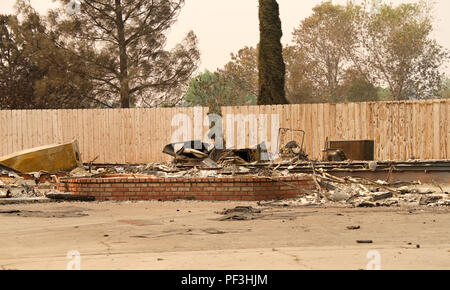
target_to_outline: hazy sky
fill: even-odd
[[[178,21],[172,28],[168,36],[168,46],[172,46],[181,40],[189,30],[194,30],[199,39],[199,45],[202,53],[200,70],[208,69],[213,70],[224,65],[230,58],[230,53],[236,51],[245,46],[253,46],[259,41],[258,0],[186,0],[186,4],[182,10]],[[320,0],[278,0],[283,28],[283,43],[291,42],[293,29],[298,26],[301,20],[311,15],[313,7],[323,1]],[[434,16],[435,20],[435,31],[433,36],[446,48],[450,49],[450,0],[435,0]],[[54,4],[51,0],[31,0],[33,7],[43,13]],[[0,13],[12,13],[15,0],[0,0]],[[347,0],[334,0],[333,3],[345,4]],[[392,0],[385,2],[399,3],[412,1]],[[450,75],[450,67],[445,70]]]

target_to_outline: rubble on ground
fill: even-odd
[[[349,172],[350,176],[353,170],[389,170],[389,176],[393,165],[389,162],[328,162],[316,163],[308,160],[303,147],[304,139],[300,142],[292,141],[281,147],[282,159],[275,161],[264,161],[269,154],[263,142],[252,149],[226,150],[208,149],[209,145],[196,141],[168,144],[163,151],[174,158],[173,162],[153,163],[145,165],[94,165],[94,160],[85,165],[78,163],[78,167],[69,166],[65,171],[52,172],[42,171],[24,173],[0,163],[0,199],[13,198],[31,198],[48,197],[59,200],[74,200],[70,193],[55,192],[55,184],[51,181],[60,177],[79,178],[100,178],[121,175],[162,178],[204,178],[213,177],[220,178],[256,176],[269,178],[295,176],[310,176],[316,185],[316,189],[294,199],[269,202],[275,206],[312,206],[331,205],[368,208],[373,207],[386,207],[408,205],[433,207],[450,205],[450,184],[443,185],[435,184],[423,184],[414,181],[389,183],[385,181],[354,177],[338,177],[333,175],[334,172]],[[409,169],[414,161],[406,161],[395,164],[397,169]],[[431,161],[420,164],[420,169],[439,167],[438,163]],[[79,153],[75,142],[67,147],[76,151],[76,160],[79,160]],[[32,155],[40,158],[52,153],[46,150],[48,154]]]
[[[52,176],[63,175],[67,175],[70,170],[74,169],[74,177],[77,171],[78,176],[86,176],[86,172],[81,161],[81,155],[78,148],[78,142],[75,140],[70,143],[49,145],[38,147],[11,154],[6,156],[0,157],[0,198],[38,198],[45,197],[50,191],[54,190],[55,186],[52,182]]]
[[[286,201],[276,201],[271,203],[271,205],[289,206],[302,205],[317,205],[330,204],[355,207],[386,207],[407,205],[414,206],[426,206],[433,207],[450,205],[450,186],[446,187],[447,192],[440,186],[421,184],[420,182],[400,183],[388,183],[384,181],[372,181],[366,178],[359,178],[353,177],[339,178],[327,173],[322,172],[314,176],[318,181],[320,188],[316,189],[315,194],[321,196],[319,201],[314,194],[300,197]]]
[[[317,170],[315,174],[293,173],[283,168],[262,167],[254,168],[237,164],[226,164],[217,169],[203,169],[199,166],[185,167],[172,163],[154,163],[146,165],[120,165],[80,167],[65,173],[65,177],[86,178],[92,177],[98,178],[105,177],[109,175],[122,174],[141,176],[173,178],[190,178],[194,177],[203,178],[213,177],[220,178],[228,178],[232,176],[259,176],[263,177],[302,176],[311,176],[317,180],[317,188],[309,194],[301,195],[297,198],[288,200],[272,201],[271,205],[292,206],[333,205],[355,207],[386,207],[407,205],[426,206],[433,207],[450,205],[450,186],[422,184],[417,182],[388,183],[384,181],[374,181],[366,178],[348,177],[343,178],[337,177],[323,170]],[[44,172],[33,173],[25,175],[2,169],[0,173],[0,198],[44,197],[53,194],[55,187],[51,180],[50,175]],[[47,179],[40,180],[47,174]],[[64,196],[59,196],[62,201]]]
[[[43,181],[41,182],[39,177],[35,177],[36,175],[39,176],[39,174],[29,175],[25,178],[14,173],[2,171],[0,174],[0,198],[13,198],[36,197],[44,197],[49,192],[54,189],[54,185],[49,181]]]

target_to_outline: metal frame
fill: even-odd
[[[301,147],[300,147],[303,152],[306,153],[304,149],[304,142],[306,134],[307,133],[303,130],[287,128],[279,128],[278,136],[277,141],[277,154],[279,154],[280,150],[280,141],[281,131],[288,131],[299,132],[303,133],[302,144],[301,142]]]

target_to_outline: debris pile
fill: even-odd
[[[266,161],[270,160],[268,151],[264,142],[250,149],[219,149],[214,146],[198,141],[190,141],[186,142],[176,143],[166,145],[162,153],[172,156],[174,158],[173,163],[178,164],[187,164],[199,166],[203,168],[214,169],[219,168],[219,165],[258,163],[263,163]]]
[[[49,145],[30,149],[0,157],[0,198],[30,198],[43,197],[55,189],[55,185],[51,183],[53,176],[63,176],[67,175],[69,171],[75,168],[82,168],[81,155],[78,148],[78,142],[75,140],[70,143]]]
[[[254,166],[250,164],[223,164],[213,169],[203,167],[199,165],[189,166],[185,164],[171,163],[154,163],[146,165],[132,166],[116,166],[92,168],[90,172],[86,170],[80,169],[70,173],[71,176],[79,174],[83,177],[100,177],[112,174],[131,174],[135,176],[144,176],[174,178],[206,178],[210,177],[225,178],[232,176],[244,177],[249,176],[267,177],[267,178],[295,176],[309,176],[315,180],[317,189],[292,200],[274,201],[280,205],[321,205],[330,204],[357,207],[382,207],[408,205],[444,206],[450,205],[450,184],[445,185],[433,184],[423,184],[418,181],[389,183],[384,181],[358,177],[338,177],[333,175],[333,171],[328,171],[317,167],[309,161],[312,173],[295,173],[295,166],[302,167],[305,163],[296,163],[286,166],[281,163]]]
[[[21,176],[13,172],[8,172],[4,170],[0,170],[0,198],[12,198],[35,197],[44,197],[46,194],[54,189],[54,185],[49,180],[41,179],[39,173],[31,174],[29,175],[21,174]]]
[[[450,185],[445,186],[437,185],[422,184],[419,182],[400,182],[390,183],[383,181],[373,181],[367,178],[351,177],[339,178],[323,171],[319,171],[315,174],[311,175],[317,182],[317,187],[313,194],[303,196],[287,201],[276,201],[271,203],[272,205],[276,204],[284,206],[293,205],[310,205],[337,204],[354,207],[364,207],[368,208],[375,207],[384,207],[408,205],[413,206],[428,206],[432,207],[439,206],[450,206]]]
[[[254,209],[253,207],[249,206],[239,206],[232,209],[226,209],[225,208],[223,212],[218,212],[218,214],[220,214],[224,216],[218,220],[224,221],[225,220],[251,220],[255,219],[255,215],[260,214],[261,210]]]
[[[300,133],[302,137],[297,140],[284,143],[278,140],[281,160],[268,162],[270,155],[264,142],[250,149],[219,149],[198,141],[193,141],[170,144],[165,147],[163,152],[173,157],[173,162],[155,163],[144,165],[107,165],[93,164],[97,158],[86,164],[82,165],[76,141],[68,144],[40,147],[2,158],[8,165],[0,162],[0,198],[47,197],[60,200],[71,200],[75,198],[65,193],[55,192],[55,184],[51,182],[59,177],[82,178],[105,178],[119,175],[136,177],[197,178],[241,176],[255,176],[269,178],[295,176],[311,176],[317,188],[312,191],[303,190],[304,194],[295,199],[271,202],[272,204],[305,206],[330,204],[357,207],[373,207],[410,205],[431,206],[449,206],[450,183],[442,184],[422,184],[418,182],[388,182],[361,177],[356,177],[358,172],[388,172],[387,180],[391,180],[391,173],[412,170],[430,172],[430,171],[449,172],[450,160],[436,161],[408,161],[400,162],[378,161],[354,162],[350,161],[328,162],[313,162],[308,160],[304,147],[304,132],[280,128],[280,132]],[[333,158],[335,152],[339,158],[339,151],[326,147],[327,158]],[[36,172],[18,171],[19,167],[40,169]],[[57,158],[66,160],[54,163],[48,161]],[[287,186],[296,187],[286,182],[277,181]],[[25,161],[30,159],[34,162],[28,165]],[[364,141],[363,145],[367,143],[373,147],[373,143]],[[348,178],[343,176],[348,173]]]

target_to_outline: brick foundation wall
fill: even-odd
[[[116,177],[118,178],[90,179],[68,179],[60,180],[56,188],[62,192],[70,192],[75,195],[84,196],[93,196],[99,201],[115,200],[119,201],[128,200],[151,200],[170,201],[183,199],[188,200],[210,201],[214,200],[219,201],[248,201],[271,200],[293,198],[305,192],[287,185],[285,183],[293,185],[303,189],[310,190],[314,188],[314,183],[312,179],[308,177],[285,177],[275,178],[276,181],[261,177],[219,178],[150,178]]]

